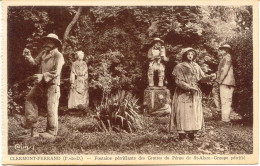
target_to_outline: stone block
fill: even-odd
[[[170,97],[170,91],[165,87],[149,87],[145,89],[144,94],[144,99],[143,104],[147,110],[148,114],[149,113],[153,112],[161,108],[167,104],[169,104],[171,100]]]

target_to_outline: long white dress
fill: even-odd
[[[88,107],[89,103],[88,84],[88,69],[87,65],[85,61],[78,61],[78,60],[72,63],[70,78],[70,82],[72,83],[69,95],[68,106],[69,109],[76,108],[80,107],[78,106],[83,106],[84,108]]]

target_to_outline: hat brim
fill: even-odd
[[[229,47],[225,47],[221,46],[220,48],[219,46],[219,50],[224,49],[231,50],[231,48]]]
[[[183,55],[188,52],[191,51],[195,52],[196,56],[197,54],[197,53],[195,49],[191,48],[188,49],[183,51],[182,55]]]
[[[193,60],[197,58],[197,54],[196,50],[192,48],[187,48],[189,49],[184,50],[182,54],[182,60],[187,52],[193,51],[195,54],[193,58]]]
[[[153,40],[153,43],[160,42],[162,44],[164,44],[164,41],[162,40]]]
[[[42,41],[50,40],[54,41],[56,46],[61,47],[62,46],[62,42],[60,40],[46,36],[42,38]]]

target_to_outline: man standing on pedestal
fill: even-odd
[[[235,81],[233,68],[231,56],[230,51],[231,53],[231,46],[226,44],[224,45],[222,45],[219,49],[219,53],[221,57],[221,59],[218,67],[217,76],[217,80],[216,80],[219,85],[220,94],[221,114],[221,118],[223,122],[230,122],[230,113],[232,109],[231,107],[232,103],[232,98],[235,86]]]
[[[47,98],[47,123],[46,132],[40,134],[41,137],[48,138],[52,138],[56,136],[58,131],[58,108],[60,93],[60,76],[62,68],[64,61],[63,55],[59,52],[58,48],[62,46],[61,42],[56,34],[50,34],[43,38],[43,45],[42,49],[36,58],[32,58],[30,50],[24,48],[23,56],[33,65],[39,65],[39,73],[33,76],[34,80],[34,86],[30,91],[26,98],[25,107],[25,115],[26,123],[21,126],[25,128],[31,129],[31,137],[38,137],[39,133],[37,132],[38,110],[39,104],[43,98]]]
[[[158,86],[161,87],[163,86],[163,83],[165,75],[165,67],[163,63],[160,61],[168,61],[168,60],[167,56],[166,58],[165,47],[161,45],[165,42],[159,38],[155,38],[153,41],[153,46],[149,49],[148,54],[149,64],[148,75],[148,79],[149,85],[150,87],[154,86],[154,72],[157,71],[158,71],[158,75],[159,79]]]

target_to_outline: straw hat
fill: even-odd
[[[225,44],[221,46],[220,45],[219,49],[226,49],[231,50],[231,46],[227,44]]]
[[[196,50],[190,47],[186,47],[188,48],[184,48],[182,51],[182,59],[185,57],[183,57],[187,52],[192,51],[196,52],[195,53],[194,58],[193,56],[193,60],[197,57],[197,53]]]
[[[158,38],[154,38],[153,41],[153,43],[158,42],[162,43],[163,45],[164,43],[164,41],[162,39]]]
[[[56,34],[51,33],[41,39],[44,41],[47,41],[45,40],[49,39],[55,42],[56,46],[61,47],[62,45],[62,43]]]

